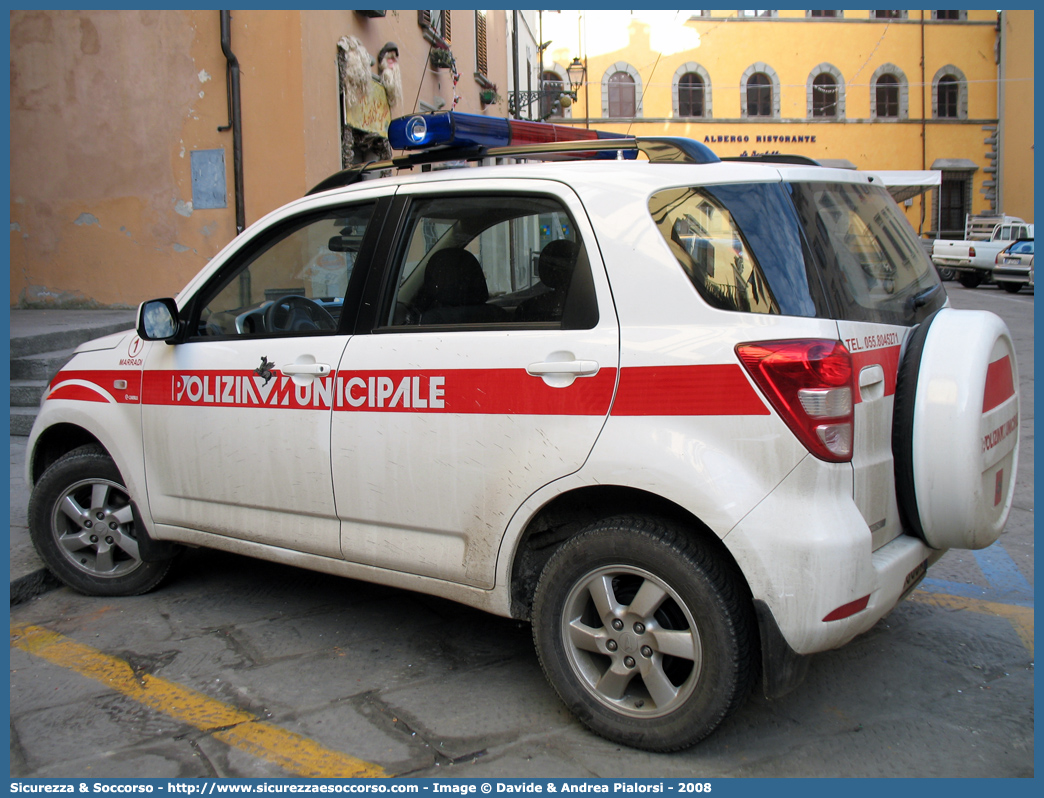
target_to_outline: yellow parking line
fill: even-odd
[[[209,734],[227,744],[275,764],[296,775],[306,777],[384,777],[388,775],[381,767],[326,748],[300,735],[264,721],[251,714],[211,698],[199,692],[149,674],[136,675],[128,663],[39,626],[12,624],[11,629],[12,646],[92,679],[144,705]]]
[[[1034,612],[1031,608],[950,595],[916,592],[909,596],[911,600],[950,610],[964,610],[1006,618],[1012,625],[1015,631],[1032,656],[1034,652]]]

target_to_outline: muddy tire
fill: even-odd
[[[598,522],[562,546],[549,560],[539,580],[532,616],[534,640],[544,672],[564,703],[585,725],[609,740],[649,751],[673,751],[691,746],[711,733],[750,693],[756,665],[756,626],[749,597],[733,573],[708,546],[701,545],[671,523],[648,518],[622,517]]]
[[[114,462],[100,446],[90,445],[74,450],[59,459],[48,468],[34,486],[29,504],[29,530],[35,549],[50,571],[68,586],[84,594],[102,596],[126,596],[144,593],[158,586],[169,570],[173,557],[146,562],[140,555],[132,499]]]

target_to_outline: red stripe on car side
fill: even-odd
[[[1015,393],[1013,381],[1013,376],[1010,359],[1007,355],[990,363],[988,367],[984,392],[982,412],[985,413],[1001,405]]]
[[[48,400],[63,400],[108,403],[109,399],[97,390],[83,385],[75,384],[64,384],[51,391],[48,395]]]
[[[675,366],[631,367],[622,369],[620,383],[612,411],[613,416],[708,416],[767,415],[771,412],[758,395],[738,364],[717,364],[696,366]]]
[[[83,386],[61,385],[73,380],[77,380],[97,385],[99,390],[113,397],[117,403],[136,404],[140,399],[141,371],[129,370],[63,370],[58,372],[49,384],[47,398],[83,401],[109,401],[97,393]],[[127,383],[125,388],[116,388],[118,380]]]
[[[258,407],[296,409],[333,409],[339,412],[431,412],[461,414],[567,415],[606,415],[616,380],[616,369],[604,368],[591,377],[577,377],[569,387],[556,388],[520,369],[496,369],[339,371],[299,386],[276,370],[268,382],[251,371],[146,372],[143,396],[144,404],[223,407]]]
[[[61,372],[52,385],[71,379],[90,381],[122,403],[142,401],[146,405],[305,409],[332,409],[343,412],[433,412],[463,414],[567,415],[604,415],[609,412],[617,370],[605,367],[593,377],[579,377],[567,388],[552,387],[521,369],[464,369],[437,371],[341,371],[300,386],[276,371],[268,384],[252,371],[95,371]],[[633,367],[623,369],[612,413],[617,416],[711,416],[768,415],[770,411],[737,364],[718,364],[701,366]],[[54,398],[99,401],[89,389],[74,391],[67,385]],[[115,381],[124,379],[129,387],[117,391]]]

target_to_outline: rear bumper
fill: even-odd
[[[1003,283],[1003,282],[1033,285],[1033,273],[1031,268],[1027,267],[1019,267],[1005,266],[995,268],[993,272],[993,277],[996,282]]]
[[[786,480],[738,524],[723,540],[745,574],[754,599],[765,604],[787,645],[799,656],[839,647],[869,629],[892,610],[921,580],[927,567],[943,553],[904,533],[872,552],[870,530],[851,498],[851,470],[847,466],[824,463],[809,456],[788,476]],[[854,603],[859,607],[865,598],[865,607],[855,610],[838,610]]]

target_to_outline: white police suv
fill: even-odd
[[[550,682],[580,721],[611,740],[659,752],[689,746],[710,733],[756,684],[771,698],[797,686],[811,654],[842,645],[874,624],[905,598],[947,548],[982,548],[998,539],[1011,506],[1019,438],[1018,374],[1012,342],[1004,323],[991,313],[952,310],[932,265],[884,187],[868,174],[822,168],[811,162],[724,162],[693,140],[618,137],[572,128],[444,112],[396,120],[389,135],[403,157],[334,175],[306,196],[268,215],[235,239],[175,298],[143,303],[136,330],[90,342],[52,381],[29,441],[30,524],[34,544],[49,567],[70,587],[95,595],[141,594],[162,582],[180,545],[209,547],[432,594],[531,622],[537,651]]]

